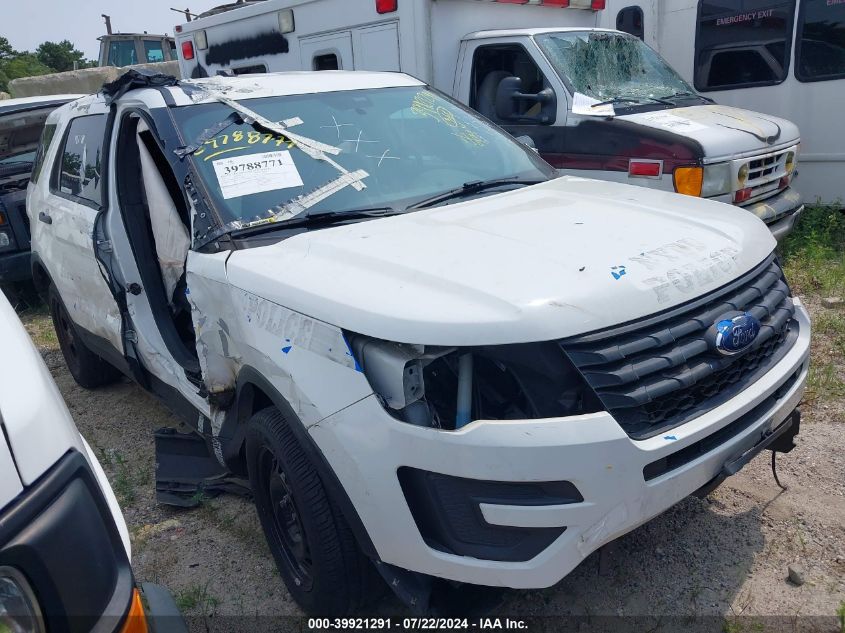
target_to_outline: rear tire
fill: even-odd
[[[246,439],[246,460],[258,515],[266,538],[280,573],[292,597],[307,614],[323,616],[341,616],[353,613],[366,602],[381,595],[378,576],[372,564],[360,551],[350,528],[339,509],[329,498],[316,469],[299,443],[282,413],[273,407],[257,412],[249,421]]]
[[[67,312],[55,287],[51,285],[48,292],[48,300],[51,315],[61,350],[68,368],[75,381],[81,386],[88,389],[92,389],[112,383],[119,379],[121,375],[119,371],[87,348],[78,334],[77,329]]]

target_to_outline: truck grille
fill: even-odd
[[[757,379],[783,357],[794,342],[798,332],[798,324],[793,318],[795,309],[781,269],[772,257],[743,278],[693,303],[643,321],[609,331],[562,341],[561,346],[606,408],[633,439],[645,439],[679,425],[720,405]],[[759,334],[750,348],[734,356],[723,356],[710,348],[708,332],[712,325],[726,314],[738,311],[751,313],[761,322]]]
[[[750,198],[739,206],[746,206],[776,194],[780,191],[779,183],[781,178],[787,174],[786,167],[786,160],[788,152],[795,152],[796,148],[792,147],[776,152],[761,155],[738,161],[737,170],[745,163],[748,167],[748,176],[745,187],[752,189]]]

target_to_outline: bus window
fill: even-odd
[[[644,39],[644,15],[641,7],[637,6],[629,6],[619,11],[616,18],[616,29],[630,34],[640,39]]]
[[[722,0],[701,0],[699,4],[694,85],[700,91],[733,89],[778,84],[787,78],[794,18],[795,0],[738,0],[729,6]]]
[[[802,0],[800,5],[797,29],[796,46],[796,78],[803,82],[822,81],[836,79],[845,77],[845,3],[834,3],[829,0]]]

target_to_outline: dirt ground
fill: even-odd
[[[495,615],[528,616],[647,616],[651,624],[641,630],[661,630],[661,622],[680,617],[711,616],[723,631],[763,630],[763,625],[748,626],[748,616],[780,616],[790,630],[839,631],[838,611],[845,613],[845,400],[840,388],[845,378],[841,330],[830,328],[816,333],[813,356],[825,359],[825,375],[814,374],[804,405],[799,448],[778,458],[779,475],[789,489],[782,493],[771,476],[768,453],[764,453],[705,500],[690,498],[619,540],[599,574],[599,554],[593,554],[557,586],[543,591],[507,591]],[[119,498],[132,535],[134,567],[138,580],[159,582],[170,588],[183,612],[208,626],[226,617],[300,615],[276,571],[250,502],[231,496],[220,497],[190,511],[155,504],[153,431],[179,423],[158,401],[128,381],[93,392],[77,387],[66,369],[48,318],[38,311],[22,317],[51,370],[83,435],[96,450]],[[814,302],[809,305],[815,321],[842,323],[843,310],[832,311]],[[400,615],[406,611],[391,595],[372,608],[374,613]],[[791,563],[803,569],[804,583],[799,586],[786,580]],[[802,616],[825,616],[823,621]]]

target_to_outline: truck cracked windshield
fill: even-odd
[[[775,255],[776,240],[761,219],[716,201],[558,173],[536,153],[469,109],[406,74],[367,72],[281,73],[185,80],[131,70],[119,80],[50,114],[26,202],[42,221],[32,221],[33,279],[46,297],[69,371],[80,385],[94,389],[128,375],[181,415],[190,433],[156,432],[156,492],[159,502],[185,506],[222,491],[250,492],[272,555],[291,596],[309,615],[351,614],[389,585],[412,610],[428,613],[468,584],[539,589],[556,584],[594,551],[694,494],[710,491],[763,450],[791,451],[808,371],[810,321],[800,301],[792,296]]]

